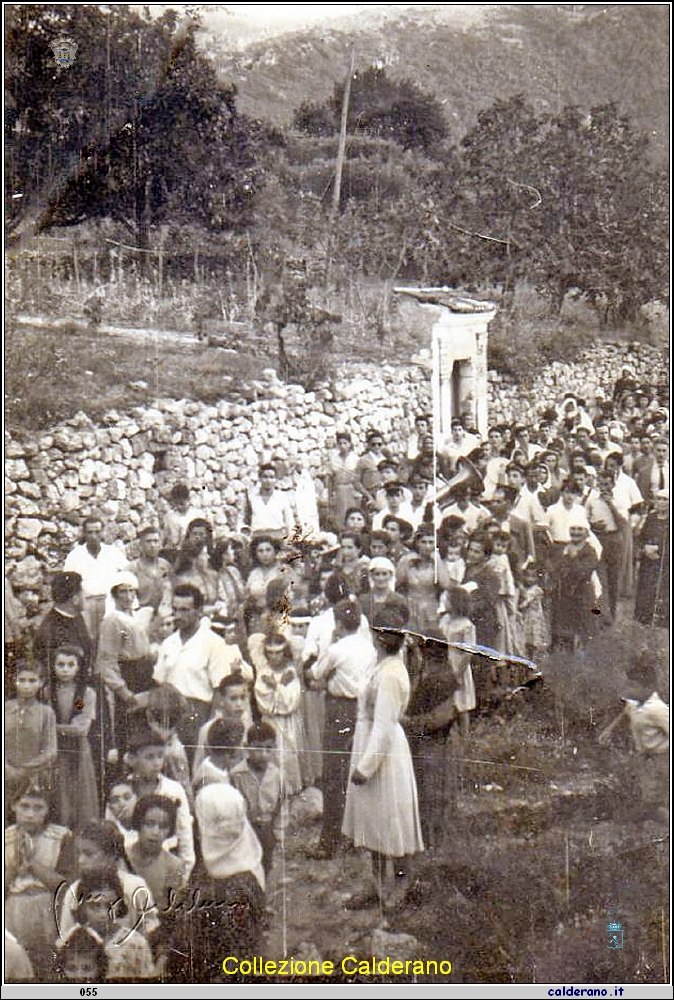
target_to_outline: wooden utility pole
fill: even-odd
[[[354,73],[355,63],[355,50],[352,48],[349,73],[346,79],[343,97],[339,141],[335,173],[335,181],[333,191],[332,208],[333,216],[338,213],[340,204],[342,175],[345,156],[348,110],[352,78]]]

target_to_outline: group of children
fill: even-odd
[[[156,688],[150,705],[128,732],[124,759],[107,767],[103,821],[99,817],[91,747],[86,738],[94,713],[95,689],[79,677],[81,652],[68,645],[56,651],[49,680],[32,663],[18,662],[15,671],[16,698],[7,702],[7,800],[14,822],[6,830],[7,928],[38,978],[60,977],[95,982],[106,979],[190,978],[184,963],[185,934],[190,934],[192,963],[200,959],[207,967],[228,928],[239,949],[252,954],[257,946],[264,916],[263,893],[277,838],[282,835],[281,807],[285,793],[277,731],[257,712],[253,722],[249,682],[240,674],[227,675],[214,693],[211,717],[201,730],[192,766],[175,730],[183,704],[173,688]],[[210,919],[209,910],[189,903],[195,893],[217,905],[221,930],[215,942],[195,926]],[[185,927],[184,912],[190,910],[190,928]],[[277,683],[290,688],[282,673]]]

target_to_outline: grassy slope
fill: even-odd
[[[254,377],[274,359],[272,344],[267,352],[264,341],[257,344],[254,352],[229,353],[199,343],[167,338],[143,340],[72,329],[52,330],[10,326],[5,333],[5,391],[6,421],[10,429],[35,430],[50,427],[81,409],[94,419],[111,409],[125,410],[133,406],[152,405],[157,398],[184,398],[215,402],[232,393],[242,379]]]

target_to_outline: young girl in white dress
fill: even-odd
[[[250,636],[249,651],[256,671],[255,696],[262,718],[272,726],[277,734],[283,792],[285,797],[299,793],[306,783],[305,778],[306,765],[304,761],[306,742],[301,709],[302,687],[299,674],[293,658],[293,647],[289,639],[279,632],[272,631],[263,636]]]

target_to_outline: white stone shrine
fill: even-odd
[[[485,439],[488,427],[487,341],[489,323],[494,317],[498,308],[497,304],[460,293],[445,287],[397,287],[394,292],[413,299],[414,305],[410,320],[420,326],[420,332],[430,331],[433,366],[432,380],[433,392],[433,416],[436,433],[442,438],[449,437],[452,417],[462,417],[469,428],[472,424]]]

